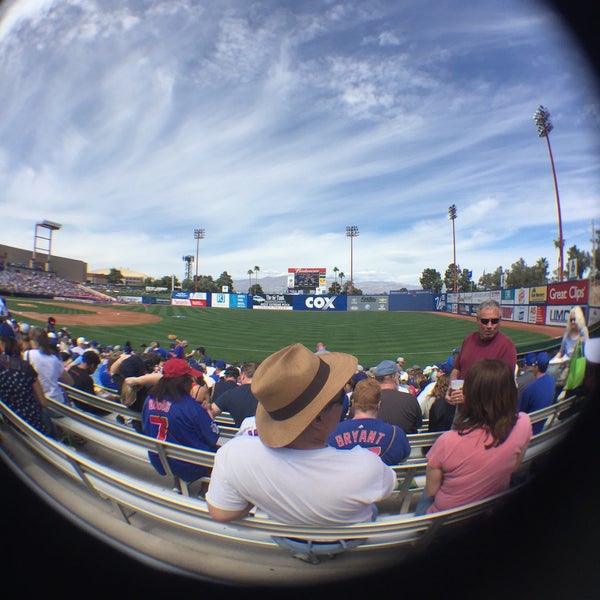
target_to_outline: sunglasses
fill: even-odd
[[[500,318],[480,318],[479,320],[483,325],[487,325],[491,322],[494,325],[498,324],[500,320]]]
[[[569,321],[572,322],[576,322],[576,319],[574,318],[570,318]]]

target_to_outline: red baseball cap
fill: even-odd
[[[198,377],[204,375],[201,371],[194,369],[184,359],[171,358],[164,363],[163,370],[163,377],[168,378],[175,378],[187,375]]]

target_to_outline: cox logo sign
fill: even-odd
[[[319,296],[317,297],[310,297],[305,300],[305,306],[310,309],[328,310],[330,308],[335,310],[334,302],[337,297],[327,297]]]

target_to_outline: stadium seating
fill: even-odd
[[[291,526],[275,522],[258,512],[249,518],[226,524],[214,522],[208,515],[206,504],[198,495],[206,481],[186,485],[173,477],[161,477],[150,465],[147,456],[149,450],[156,452],[169,474],[168,458],[176,458],[211,466],[214,454],[163,442],[139,434],[131,427],[116,420],[116,414],[128,419],[140,417],[124,406],[65,386],[69,404],[51,403],[55,423],[66,437],[62,443],[40,434],[0,402],[2,420],[0,453],[16,474],[75,522],[103,537],[110,536],[112,544],[168,570],[239,584],[313,582],[332,581],[351,571],[357,575],[394,563],[425,547],[441,535],[475,519],[484,518],[511,495],[511,491],[456,509],[417,518],[412,511],[423,488],[426,462],[422,455],[414,456],[395,468],[400,483],[397,491],[379,505],[379,516],[376,522],[345,527],[316,528]],[[534,437],[524,460],[525,468],[566,434],[574,417],[559,419],[560,415],[572,407],[574,398],[568,399],[532,415],[532,420],[546,420],[543,431]],[[295,560],[292,553],[281,548],[273,538],[304,538],[314,542],[314,551],[302,561]],[[319,548],[326,553],[332,540],[343,540],[349,549],[332,561],[322,559]],[[70,405],[75,400],[112,411],[108,416],[97,416]],[[408,439],[417,448],[431,444],[436,436],[432,434],[413,434]],[[228,435],[234,435],[235,427],[225,425]],[[316,569],[309,562],[320,563]]]

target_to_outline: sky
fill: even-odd
[[[285,275],[289,267],[337,267],[356,282],[389,281],[416,288],[424,268],[435,268],[443,275],[455,251],[448,206],[456,205],[455,236],[457,265],[473,270],[473,279],[522,259],[532,267],[543,256],[556,269],[558,228],[556,199],[547,142],[537,136],[533,115],[540,104],[549,110],[554,128],[550,136],[559,191],[565,252],[571,245],[591,252],[592,222],[600,229],[600,106],[597,80],[570,31],[546,2],[529,0],[464,0],[460,2],[376,0],[164,0],[19,0],[0,4],[0,243],[33,250],[36,224],[46,219],[63,225],[52,237],[52,254],[86,261],[90,270],[117,267],[156,276],[185,276],[184,256],[199,253],[198,273],[216,278],[225,270],[237,280],[259,265],[259,277]],[[358,237],[347,238],[346,226],[358,226]],[[194,229],[205,229],[205,237],[196,244]]]

